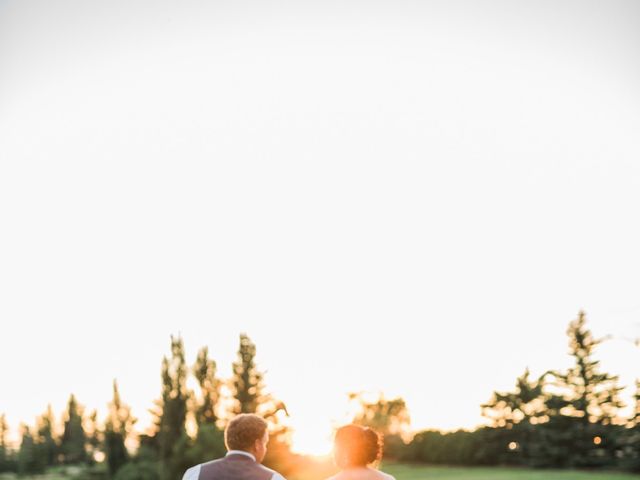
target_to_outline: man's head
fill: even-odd
[[[265,456],[269,437],[267,427],[265,420],[258,416],[253,414],[240,414],[230,421],[225,430],[225,444],[228,450],[240,450],[248,452],[254,455],[257,461],[261,462]]]

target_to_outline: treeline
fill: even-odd
[[[4,415],[0,416],[0,470],[29,474],[42,472],[52,466],[83,465],[82,478],[100,480],[179,480],[187,467],[224,455],[223,429],[229,418],[238,413],[259,413],[269,421],[271,434],[265,464],[286,474],[314,468],[312,460],[291,453],[289,429],[281,422],[286,410],[283,402],[265,393],[263,375],[255,364],[256,344],[242,334],[231,379],[218,378],[216,365],[205,346],[199,351],[194,366],[186,365],[183,340],[171,337],[171,353],[161,360],[162,389],[152,411],[155,419],[151,430],[139,436],[133,430],[136,420],[122,399],[116,382],[106,418],[101,421],[95,411],[87,414],[72,394],[69,400],[62,424],[58,426],[50,407],[36,421],[34,426],[21,425],[21,445],[15,450],[7,444],[8,427]],[[385,435],[385,459],[435,464],[464,465],[514,465],[545,468],[614,468],[640,472],[640,383],[636,382],[633,410],[627,417],[622,416],[621,387],[617,376],[602,372],[594,350],[604,340],[595,338],[587,327],[585,316],[582,311],[568,328],[570,354],[575,361],[568,370],[550,370],[533,379],[527,369],[516,381],[515,389],[508,392],[494,392],[488,402],[480,407],[491,425],[471,431],[444,432],[429,430],[411,434],[408,408],[402,398],[387,399],[382,396],[372,399],[362,394],[352,394],[349,399],[357,404],[354,422],[371,426]],[[191,391],[186,384],[190,374],[198,383],[197,391]]]
[[[594,357],[595,348],[604,340],[595,338],[587,327],[584,312],[580,312],[577,319],[571,322],[568,329],[570,355],[574,358],[573,366],[565,371],[549,370],[538,378],[531,378],[528,369],[516,381],[515,390],[508,392],[494,392],[490,400],[480,408],[492,424],[474,431],[462,430],[450,433],[428,430],[417,433],[410,442],[404,442],[392,433],[387,439],[387,457],[405,461],[459,465],[517,465],[548,468],[612,468],[640,471],[640,384],[636,383],[633,410],[626,418],[619,414],[624,405],[620,398],[621,387],[617,376],[602,372],[599,361]]]
[[[113,394],[106,417],[101,423],[95,410],[87,415],[73,394],[70,398],[63,419],[60,435],[51,407],[42,415],[37,418],[34,426],[21,425],[21,442],[18,449],[11,449],[7,442],[8,428],[5,416],[0,416],[0,472],[16,472],[21,475],[43,473],[49,468],[67,465],[83,466],[82,478],[126,480],[178,480],[186,468],[225,454],[223,432],[226,421],[237,413],[259,413],[270,423],[270,435],[269,453],[264,462],[285,471],[295,456],[289,451],[289,430],[282,424],[280,411],[287,412],[283,403],[265,392],[263,376],[255,364],[256,347],[247,335],[242,334],[231,380],[224,381],[217,376],[217,363],[210,358],[207,347],[200,348],[195,365],[189,366],[186,362],[182,338],[171,338],[171,354],[162,359],[161,369],[162,389],[153,409],[154,424],[150,432],[135,436],[133,429],[136,419],[121,398],[117,383],[113,382]],[[187,379],[192,374],[200,387],[195,392],[187,388]]]

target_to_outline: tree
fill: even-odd
[[[131,414],[130,407],[124,404],[121,399],[118,388],[117,382],[114,378],[113,385],[113,393],[112,400],[108,405],[108,415],[105,423],[104,440],[104,448],[108,469],[111,476],[115,475],[118,470],[129,460],[129,455],[126,445],[126,439],[131,432],[136,420]]]
[[[495,427],[505,427],[509,428],[523,421],[534,424],[539,423],[539,418],[544,414],[543,409],[544,405],[543,394],[544,380],[547,373],[534,380],[529,380],[530,372],[528,367],[521,377],[517,377],[514,391],[510,392],[494,392],[490,401],[481,406],[483,415],[491,420]]]
[[[102,432],[99,427],[98,422],[98,415],[97,410],[94,409],[88,417],[87,420],[87,426],[86,433],[88,452],[87,457],[90,464],[94,463],[102,445]]]
[[[623,433],[619,438],[619,444],[621,448],[622,456],[621,466],[634,472],[640,472],[640,381],[636,380],[635,385],[636,389],[633,396],[634,405],[634,409],[631,416],[628,421],[627,427]]]
[[[391,399],[387,399],[383,394],[378,394],[376,398],[371,399],[367,399],[365,394],[361,393],[351,393],[349,396],[350,401],[356,401],[358,410],[353,419],[353,423],[368,426],[385,435],[405,435],[409,428],[410,422],[410,416],[404,399],[399,397]]]
[[[267,422],[269,426],[269,441],[267,451],[264,462],[268,467],[281,472],[286,475],[292,472],[298,460],[291,450],[291,429],[286,420],[289,415],[285,403],[269,393],[261,396],[261,401],[257,413],[263,417]]]
[[[7,436],[9,429],[6,419],[5,414],[0,415],[0,472],[9,471],[9,452],[7,440]]]
[[[255,362],[256,346],[244,332],[240,337],[237,359],[233,364],[233,376],[231,382],[231,388],[235,403],[233,410],[234,414],[247,413],[255,413],[262,416],[268,422],[270,438],[264,463],[270,467],[286,473],[293,455],[290,450],[290,429],[279,416],[281,411],[288,416],[285,404],[272,395],[264,393],[264,374],[258,370]]]
[[[21,429],[22,431],[22,439],[18,455],[18,471],[19,475],[36,474],[44,472],[45,468],[44,458],[38,455],[33,437],[29,427],[23,424]]]
[[[614,426],[618,411],[623,405],[619,395],[622,388],[618,386],[618,377],[599,371],[599,361],[593,358],[595,349],[605,339],[595,339],[586,325],[586,317],[584,312],[580,311],[578,317],[570,323],[567,332],[569,339],[570,353],[576,363],[564,373],[552,372],[555,379],[554,386],[558,388],[561,395],[566,403],[557,414],[571,417],[570,428],[563,433],[571,444],[570,465],[578,467],[601,466],[615,461],[616,433],[619,429]],[[569,423],[564,419],[563,424]]]
[[[218,418],[216,412],[216,408],[219,397],[219,389],[220,383],[216,376],[216,362],[208,358],[208,347],[204,346],[198,353],[197,359],[193,368],[193,372],[199,384],[201,397],[196,408],[196,422],[199,428],[205,425],[213,425],[215,428]]]
[[[163,465],[162,472],[163,478],[171,479],[176,478],[181,472],[184,460],[178,453],[176,449],[183,446],[187,440],[186,429],[187,404],[191,393],[187,390],[186,381],[188,368],[186,364],[183,341],[180,337],[175,338],[171,335],[171,358],[163,357],[161,374],[162,382],[162,394],[161,399],[158,403],[159,410],[157,414],[156,433],[160,459]]]
[[[60,444],[60,448],[63,458],[64,463],[68,464],[73,463],[85,462],[87,460],[86,441],[86,435],[83,426],[83,410],[77,402],[75,396],[72,394],[69,399],[65,419],[63,432]]]
[[[58,446],[55,435],[55,420],[51,405],[48,405],[46,412],[37,419],[37,427],[35,441],[42,456],[44,457],[45,465],[50,466],[57,464],[59,447]]]
[[[510,432],[505,436],[494,434],[493,438],[502,443],[496,448],[509,463],[518,463],[531,464],[540,446],[540,441],[536,434],[540,429],[535,426],[544,421],[545,411],[544,394],[545,378],[548,372],[533,380],[529,380],[530,372],[527,368],[523,375],[517,378],[514,391],[508,392],[494,392],[489,402],[481,406],[483,415],[491,420],[494,428],[504,428]],[[508,452],[508,456],[503,455]]]
[[[263,374],[259,372],[255,364],[256,346],[246,334],[241,334],[237,361],[233,363],[232,391],[236,402],[234,413],[255,413],[257,410],[262,398],[263,383]]]

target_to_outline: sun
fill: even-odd
[[[292,450],[297,453],[306,455],[317,456],[327,456],[331,455],[333,446],[330,435],[324,435],[314,430],[300,430],[296,429],[293,433],[292,438]]]

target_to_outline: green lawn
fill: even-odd
[[[384,464],[379,468],[383,471],[392,475],[398,480],[640,480],[640,476],[631,474],[612,472],[592,472],[549,470],[535,470],[511,468],[480,467],[474,468],[425,466],[403,464]],[[335,473],[335,468],[327,465],[318,463],[312,468],[307,467],[297,475],[289,475],[287,480],[323,480]]]
[[[546,470],[534,470],[507,468],[469,468],[418,466],[402,464],[385,464],[380,469],[392,475],[398,480],[532,480],[639,480],[640,476],[630,474],[610,472],[589,472]],[[78,477],[68,476],[61,472],[54,471],[47,475],[21,478],[6,474],[0,474],[0,480],[41,480],[58,480],[81,479],[83,476]],[[288,480],[323,480],[335,472],[327,467],[314,469],[301,475],[290,476]]]
[[[404,465],[383,465],[380,469],[392,475],[398,480],[505,480],[635,480],[640,476],[630,474],[606,472],[599,472],[595,473],[589,472],[542,470],[533,470],[506,468],[467,468],[445,467],[435,467]]]

